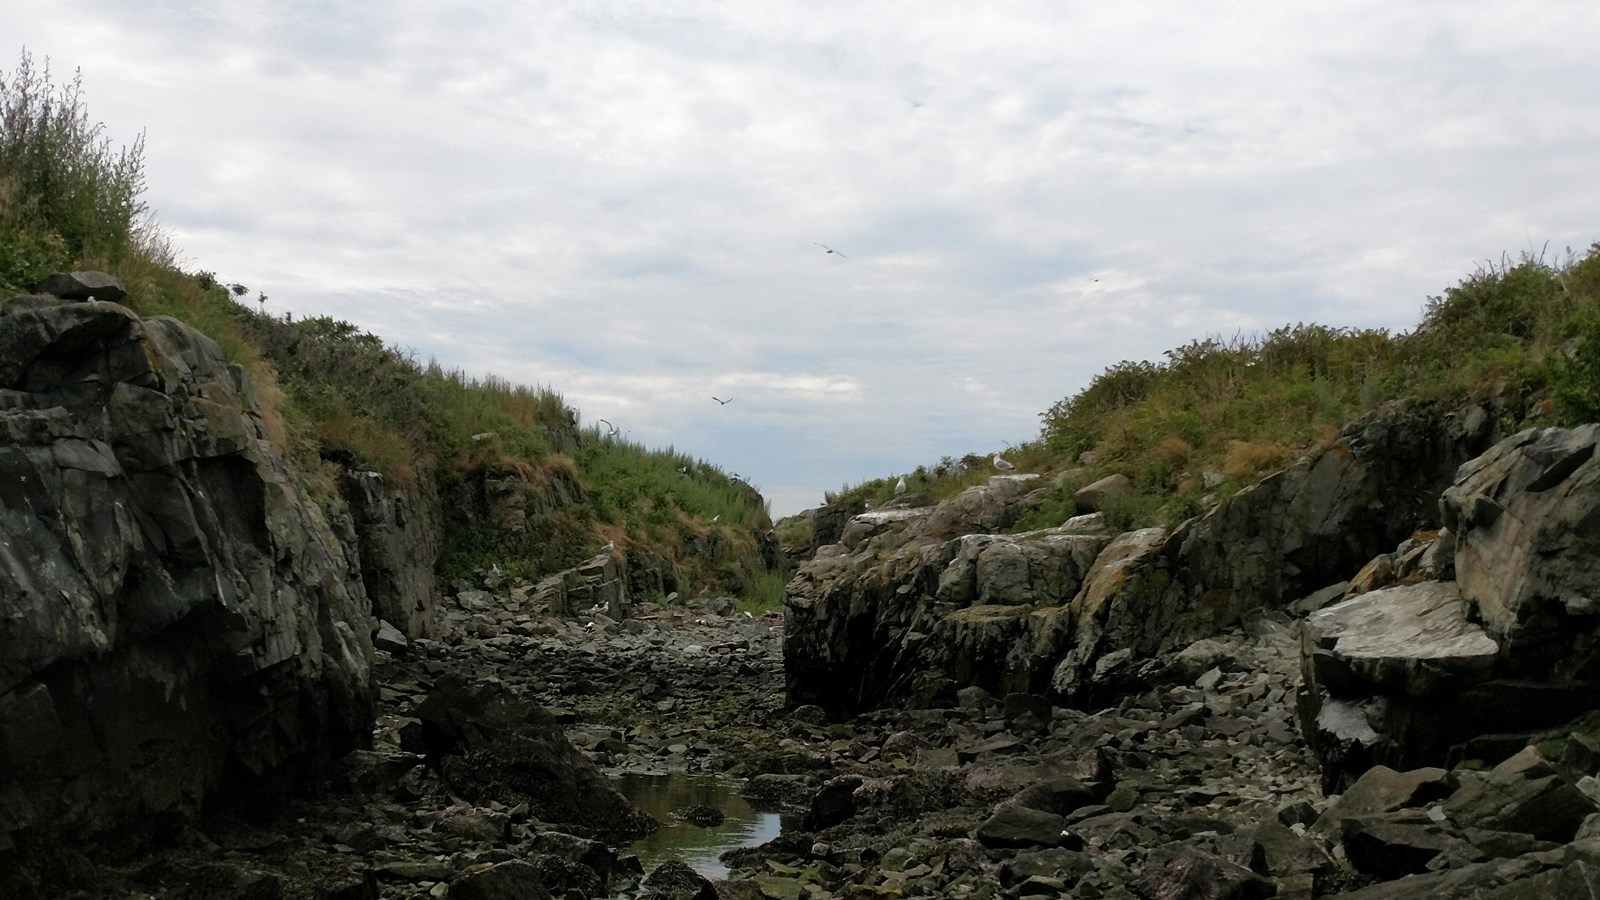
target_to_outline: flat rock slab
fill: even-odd
[[[1311,614],[1306,621],[1306,654],[1317,669],[1317,681],[1331,687],[1350,682],[1352,675],[1380,693],[1402,693],[1420,697],[1428,696],[1447,686],[1456,688],[1490,677],[1500,646],[1484,629],[1466,619],[1466,606],[1454,582],[1425,582],[1386,588],[1364,594]]]

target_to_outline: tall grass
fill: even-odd
[[[83,259],[101,259],[113,264],[137,254],[157,257],[164,248],[157,230],[146,218],[148,208],[143,199],[143,134],[130,145],[114,150],[102,123],[90,120],[79,74],[66,84],[56,82],[47,59],[41,69],[25,49],[14,72],[0,74],[0,282],[20,288]]]

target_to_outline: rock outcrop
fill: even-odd
[[[404,484],[392,484],[376,471],[347,472],[341,483],[341,494],[348,505],[357,539],[362,578],[376,617],[395,626],[408,637],[436,637],[440,627],[435,606],[435,567],[439,556],[442,515],[433,479],[424,476]]]
[[[1070,705],[1093,704],[1137,687],[1161,668],[1158,656],[1215,633],[1252,608],[1287,603],[1343,578],[1435,517],[1435,499],[1460,464],[1488,447],[1493,428],[1489,413],[1477,406],[1450,415],[1394,404],[1351,426],[1337,441],[1171,530],[1148,529],[1111,540],[1058,529],[1015,535],[999,534],[1040,499],[1036,477],[999,476],[932,509],[886,509],[855,515],[840,531],[837,545],[821,547],[790,584],[785,602],[790,625],[787,661],[791,702],[819,704],[837,716],[974,683],[990,689],[1027,690]]]
[[[1336,790],[1378,763],[1398,768],[1437,765],[1462,757],[1496,763],[1525,744],[1532,733],[1559,725],[1594,707],[1600,672],[1600,463],[1593,458],[1600,443],[1600,424],[1580,428],[1532,430],[1513,436],[1463,466],[1440,502],[1447,529],[1431,540],[1391,553],[1396,578],[1454,574],[1456,581],[1423,580],[1374,590],[1312,614],[1305,624],[1301,724],[1322,759],[1327,788]],[[1454,556],[1449,566],[1436,558],[1447,552]]]
[[[297,485],[267,430],[249,379],[211,340],[170,317],[142,318],[114,303],[29,294],[0,306],[0,848],[101,831],[149,813],[189,810],[222,797],[247,801],[260,788],[280,785],[371,739],[371,615],[348,519],[328,519]]]

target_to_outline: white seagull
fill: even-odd
[[[907,483],[905,478],[902,474],[897,482],[894,489],[895,495],[903,495],[907,489]]]
[[[606,436],[609,437],[613,437],[618,434],[618,430],[606,419],[601,418],[596,421],[598,421],[606,424],[608,430]]]
[[[1008,472],[1014,470],[1015,466],[1010,462],[1001,457],[997,452],[993,457],[993,464],[995,468],[1002,472]]]
[[[848,258],[846,255],[839,251],[833,249],[819,242],[812,242],[825,250],[827,254],[839,255],[842,258]]]

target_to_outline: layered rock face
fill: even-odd
[[[1453,552],[1454,581],[1424,581],[1375,590],[1312,614],[1307,620],[1303,651],[1302,726],[1322,759],[1328,788],[1336,790],[1376,764],[1402,768],[1444,764],[1456,754],[1494,761],[1522,747],[1530,733],[1559,725],[1590,709],[1600,685],[1600,479],[1600,425],[1522,432],[1461,467],[1440,503],[1447,530],[1435,544]]]
[[[975,684],[990,690],[1043,694],[1068,705],[1093,704],[1139,685],[1162,665],[1158,657],[1233,624],[1248,609],[1293,600],[1344,577],[1433,517],[1434,500],[1459,465],[1489,446],[1491,417],[1478,406],[1445,416],[1394,405],[1352,426],[1331,447],[1238,493],[1206,514],[1169,531],[1153,528],[1107,540],[1072,528],[999,536],[1036,498],[1037,478],[1002,475],[930,510],[886,509],[857,515],[842,528],[837,545],[821,548],[789,585],[787,667],[791,702],[819,704],[839,716],[932,690]]]
[[[349,507],[356,534],[362,577],[376,617],[388,622],[410,637],[434,637],[439,633],[440,625],[435,607],[435,567],[439,555],[442,515],[437,491],[431,478],[423,477],[408,485],[391,485],[378,472],[362,471],[345,474],[340,491]]]
[[[115,303],[29,295],[0,306],[0,848],[19,841],[92,833],[151,812],[194,808],[226,786],[240,799],[245,785],[273,784],[371,739],[370,603],[361,583],[352,522],[329,522],[297,486],[268,433],[244,370],[228,363],[214,342],[173,318],[141,318]]]

